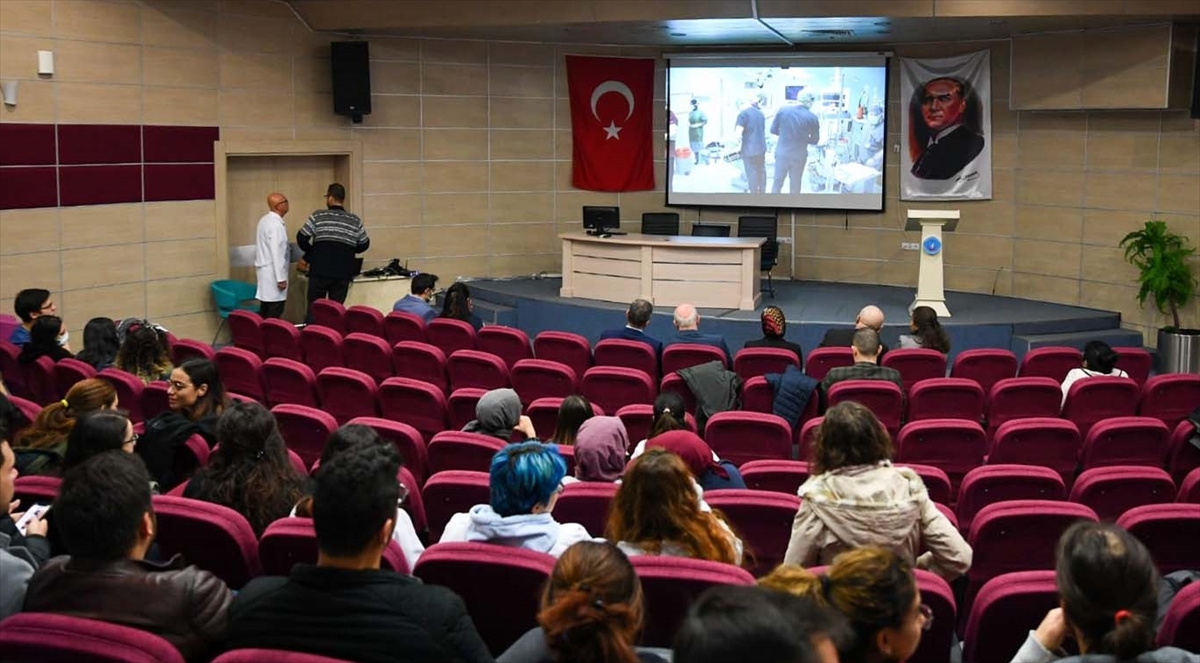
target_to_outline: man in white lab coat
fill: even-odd
[[[287,214],[289,207],[288,201],[285,196],[279,193],[271,193],[267,199],[269,210],[257,223],[255,263],[257,282],[256,298],[261,302],[260,314],[264,319],[281,317],[286,306],[288,283],[289,257],[288,233],[283,217]]]

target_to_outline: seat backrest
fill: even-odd
[[[43,408],[31,400],[10,394],[8,397],[9,401],[22,413],[29,422],[34,421]],[[121,403],[122,407],[125,404]],[[14,434],[16,431],[12,431]]]
[[[317,408],[294,404],[281,404],[274,406],[271,410],[275,417],[281,434],[288,448],[298,454],[304,462],[309,467],[320,458],[329,437],[338,426],[336,419],[329,413]]]
[[[913,385],[925,379],[946,377],[946,356],[936,350],[921,348],[900,348],[888,351],[883,357],[880,362],[882,366],[893,368],[900,372],[906,393],[910,391]]]
[[[1196,568],[1196,541],[1200,541],[1200,504],[1172,503],[1143,505],[1128,510],[1117,519],[1116,524],[1130,532],[1148,548],[1161,573],[1166,574],[1179,570]]]
[[[908,407],[908,421],[935,418],[950,418],[981,422],[983,417],[986,399],[985,393],[979,384],[973,380],[962,378],[932,378],[913,385],[909,392]]]
[[[412,475],[419,485],[423,484],[428,474],[428,459],[426,445],[420,432],[414,427],[406,423],[375,417],[357,417],[348,422],[352,424],[360,424],[371,428],[384,440],[393,443],[403,460],[404,466],[409,469]]]
[[[383,313],[372,307],[360,305],[352,305],[346,309],[345,320],[347,333],[361,333],[384,338]]]
[[[1180,590],[1170,603],[1157,635],[1157,647],[1173,646],[1193,652],[1200,651],[1200,583],[1192,582]]]
[[[742,385],[741,401],[743,410],[767,413],[773,413],[774,391],[764,376],[756,376],[745,380]],[[810,398],[811,402],[820,398]]]
[[[1029,465],[999,464],[979,467],[968,472],[961,482],[956,508],[960,529],[968,532],[975,515],[983,508],[994,503],[1017,499],[1062,500],[1066,498],[1064,481],[1057,472],[1049,468]]]
[[[413,572],[426,583],[448,587],[462,598],[480,636],[494,655],[498,655],[527,631],[536,626],[542,586],[547,582],[555,564],[555,558],[538,552],[486,543],[446,543],[432,546],[423,553]],[[497,586],[505,588],[503,592],[496,591]]]
[[[201,341],[183,338],[185,339],[179,339],[172,345],[171,358],[174,364],[178,365],[191,358],[199,358],[214,361],[216,352],[212,346]]]
[[[240,589],[249,579],[262,573],[257,551],[257,540],[246,518],[232,509],[212,503],[180,497],[156,495],[152,499],[157,522],[156,541],[166,557],[182,553],[189,562],[218,576],[232,589]]]
[[[659,393],[672,392],[679,394],[685,403],[685,409],[687,413],[695,413],[697,405],[695,396],[687,384],[678,374],[672,373],[664,375],[660,385]]]
[[[392,369],[391,348],[382,337],[360,332],[351,332],[344,337],[342,348],[344,367],[360,371],[370,376],[378,383],[392,377]]]
[[[264,530],[257,547],[264,575],[289,576],[292,566],[298,563],[312,564],[316,562],[318,553],[318,545],[312,519],[299,517],[288,517],[274,521]]]
[[[460,430],[476,417],[477,402],[486,394],[486,390],[478,388],[461,388],[452,392],[447,400],[446,408],[449,430]]]
[[[722,350],[713,346],[689,343],[676,343],[663,348],[662,357],[662,373],[666,376],[680,370],[718,360],[724,368],[729,368],[725,354]]]
[[[22,501],[26,507],[36,503],[45,504],[51,504],[57,497],[62,481],[60,477],[33,475],[28,476],[18,476],[14,482],[14,498]]]
[[[679,235],[679,223],[680,217],[678,213],[670,212],[644,212],[642,215],[642,234],[674,236]]]
[[[851,366],[854,362],[852,353],[849,347],[819,347],[812,350],[808,355],[805,365],[805,372],[815,380],[822,381],[832,367]]]
[[[644,371],[657,385],[659,378],[659,363],[653,348],[649,345],[640,341],[621,339],[607,339],[599,341],[594,349],[594,359],[596,367],[605,366],[624,367]]]
[[[144,386],[141,393],[140,406],[145,419],[149,419],[159,414],[169,410],[168,381],[153,381]]]
[[[447,361],[447,370],[451,391],[463,388],[476,388],[488,390],[510,387],[509,368],[500,357],[487,352],[462,348],[450,354]]]
[[[1166,468],[1175,482],[1180,483],[1188,473],[1200,466],[1200,449],[1190,443],[1190,438],[1197,434],[1194,425],[1186,419],[1179,422],[1175,427],[1169,439],[1168,444]]]
[[[1190,374],[1164,374],[1149,378],[1143,386],[1137,411],[1140,415],[1158,418],[1170,427],[1174,426],[1196,408],[1196,404],[1200,402],[1200,375]]]
[[[985,394],[990,393],[992,387],[1001,380],[1016,377],[1018,363],[1014,353],[1008,350],[998,349],[971,349],[958,352],[951,367],[950,377],[976,380]]]
[[[448,470],[465,470],[483,472],[489,471],[492,457],[506,446],[506,442],[494,437],[475,433],[456,431],[445,431],[434,436],[428,447],[429,466],[431,475]]]
[[[647,404],[652,405],[658,393],[657,385],[645,372],[636,369],[614,366],[597,366],[587,370],[583,377],[580,388],[582,394],[592,403],[597,405],[606,412],[616,412],[624,406],[634,404]]]
[[[424,319],[412,313],[393,311],[384,318],[383,324],[385,337],[389,344],[393,346],[402,341],[412,341],[424,343],[429,342],[426,334]]]
[[[63,358],[54,364],[53,370],[55,379],[55,383],[58,395],[64,396],[75,383],[82,380],[95,377],[97,372],[94,367],[80,360],[72,358]]]
[[[448,393],[447,362],[445,354],[438,348],[428,343],[416,341],[401,341],[394,344],[392,351],[392,365],[395,376],[426,382],[440,389],[445,393]]]
[[[992,464],[1015,464],[1044,466],[1058,472],[1067,485],[1072,481],[1080,448],[1082,443],[1077,427],[1071,422],[1057,418],[1043,417],[1031,417],[1007,421],[996,430],[988,448],[987,463]]]
[[[447,407],[446,398],[441,388],[425,382],[409,378],[396,377],[385,380],[379,387],[378,396],[381,417],[406,422],[421,432],[426,444],[437,433],[447,429]]]
[[[99,663],[185,663],[182,655],[170,642],[150,632],[128,626],[59,614],[27,612],[16,614],[4,620],[0,629],[0,646],[5,660],[20,663],[44,662]]]
[[[731,228],[728,224],[707,224],[695,223],[692,227],[692,236],[705,237],[729,237]]]
[[[952,482],[949,474],[939,467],[927,464],[906,462],[897,462],[895,467],[907,467],[917,474],[924,484],[930,499],[940,506],[947,506],[953,503],[952,495],[958,488],[958,482]],[[952,520],[957,520],[955,515]],[[951,511],[950,516],[954,515]]]
[[[1103,521],[1114,521],[1123,513],[1130,509],[1147,504],[1168,503],[1174,501],[1176,494],[1175,486],[1170,477],[1163,469],[1152,467],[1099,467],[1086,470],[1079,475],[1073,485],[1069,499],[1092,508]]]
[[[743,381],[770,373],[783,373],[788,365],[793,365],[800,369],[799,359],[792,351],[782,348],[763,348],[744,348],[736,353],[734,360],[733,369]]]
[[[274,663],[352,663],[344,659],[337,659],[319,655],[306,653],[272,649],[254,648],[230,650],[215,659],[211,663],[259,663],[263,661],[270,661]]]
[[[748,489],[762,491],[772,491],[792,495],[796,494],[800,486],[809,476],[808,463],[804,461],[786,460],[754,460],[744,464],[738,469]]]
[[[1055,571],[1049,570],[1034,570],[1009,573],[994,578],[982,586],[970,607],[963,640],[963,660],[972,663],[1007,663],[1020,648],[1031,630],[1036,628],[1045,614],[1058,605]]]
[[[548,397],[536,399],[525,408],[525,415],[530,417],[535,429],[543,439],[548,438],[557,428],[558,412],[564,398],[558,397]],[[593,416],[605,416],[606,412],[595,403],[591,403]],[[626,407],[630,408],[644,407],[640,405]],[[560,445],[560,452],[565,448]],[[644,438],[635,438],[639,440]],[[618,412],[615,416],[619,416]]]
[[[967,472],[982,465],[987,445],[986,434],[978,422],[959,419],[927,419],[906,424],[901,430],[896,443],[896,458],[899,462],[928,464],[939,468],[946,472],[955,491]]]
[[[533,342],[534,355],[536,359],[559,362],[571,368],[577,376],[582,376],[585,371],[592,366],[591,348],[586,338],[580,335],[566,332],[545,331],[537,334]]]
[[[341,425],[358,416],[378,416],[377,394],[377,384],[371,377],[364,373],[352,369],[336,367],[329,367],[321,371],[317,377],[318,391],[323,409],[331,414]]]
[[[429,529],[431,542],[439,541],[450,518],[458,513],[467,513],[471,507],[481,504],[488,504],[490,500],[489,474],[485,471],[453,470],[444,470],[431,475],[426,482],[421,492]]]
[[[604,536],[610,509],[619,487],[617,483],[605,482],[577,482],[565,485],[555,506],[554,515],[557,521],[563,523],[579,523],[594,537]]]
[[[476,332],[470,323],[452,318],[436,318],[428,323],[426,327],[426,334],[431,344],[439,348],[448,356],[459,350],[474,350],[476,346]]]
[[[1081,366],[1083,362],[1083,355],[1078,349],[1067,347],[1044,347],[1031,350],[1024,355],[1017,377],[1047,377],[1061,384],[1070,370]]]
[[[266,357],[277,357],[299,361],[303,360],[303,352],[300,340],[301,332],[294,324],[280,319],[270,318],[262,322],[261,329],[263,340],[263,350]]]
[[[1178,502],[1185,503],[1200,504],[1200,466],[1190,471],[1179,484],[1179,490],[1175,500]]]
[[[844,401],[857,401],[872,411],[879,420],[894,436],[899,429],[904,409],[903,392],[893,383],[886,380],[844,380],[834,384],[828,391],[827,400],[830,407]]]
[[[1140,386],[1146,382],[1153,367],[1153,358],[1145,349],[1138,347],[1114,347],[1113,349],[1118,355],[1116,367],[1122,370]]]
[[[571,367],[560,362],[540,359],[525,359],[517,362],[510,374],[510,380],[522,403],[527,405],[538,399],[549,397],[565,398],[578,392],[578,374]]]
[[[268,403],[271,406],[286,403],[315,407],[319,406],[315,373],[305,364],[294,360],[277,357],[271,357],[263,363],[261,375]]]
[[[1059,537],[1067,527],[1080,520],[1098,521],[1097,515],[1089,508],[1072,502],[1040,500],[1009,500],[988,505],[977,513],[966,538],[974,553],[968,577],[975,592],[986,581],[999,575],[1016,571],[1053,569],[1055,565],[1055,550]]]
[[[58,401],[62,397],[59,392],[54,370],[55,361],[48,356],[43,355],[24,366],[24,382],[32,400],[42,405],[46,405]]]
[[[491,353],[501,358],[510,370],[518,361],[534,357],[529,338],[525,332],[516,328],[498,325],[488,325],[477,331],[476,340],[479,350]]]
[[[738,216],[737,237],[756,237],[769,238],[773,239],[777,238],[778,220],[776,216]]]
[[[727,411],[717,413],[708,419],[703,438],[718,456],[737,465],[750,461],[767,459],[786,460],[791,458],[792,437],[790,428],[785,420],[777,415],[742,411]]]
[[[800,498],[793,494],[746,489],[707,490],[703,498],[709,506],[723,513],[743,541],[746,548],[753,553],[754,563],[748,570],[755,576],[764,575],[782,563],[791,535],[791,525],[800,506]]]
[[[1064,401],[1061,416],[1076,423],[1082,436],[1087,437],[1088,432],[1095,423],[1107,418],[1136,415],[1136,405],[1139,392],[1136,382],[1128,378],[1098,376],[1078,380],[1071,385]]]
[[[314,301],[310,304],[309,313],[311,324],[319,325],[331,329],[344,337],[346,331],[346,324],[345,320],[346,312],[344,305],[331,299],[322,298]]]
[[[230,391],[245,395],[262,403],[267,399],[263,384],[262,371],[263,363],[258,354],[246,349],[235,347],[224,347],[216,353],[215,362],[218,372],[225,387]]]
[[[263,342],[261,326],[263,320],[258,313],[252,311],[240,310],[231,311],[227,319],[231,334],[232,343],[235,347],[247,350],[261,357],[263,353]]]
[[[256,293],[256,285],[232,279],[224,279],[210,282],[210,288],[220,316],[226,317],[234,310],[240,307],[243,301],[254,300]]]
[[[651,555],[636,555],[630,559],[641,581],[645,598],[645,622],[640,645],[654,647],[670,647],[675,635],[689,608],[702,593],[710,587],[722,585],[754,585],[754,577],[745,570],[725,563],[694,559]]]
[[[1170,432],[1166,425],[1160,420],[1150,417],[1123,416],[1102,420],[1095,424],[1084,438],[1078,461],[1084,470],[1096,467],[1123,465],[1141,465],[1161,468],[1165,461]]]
[[[95,376],[110,382],[117,394],[119,407],[127,411],[130,419],[134,424],[144,420],[144,415],[141,407],[142,395],[145,386],[140,379],[130,373],[111,367],[102,370]]]
[[[15,395],[27,398],[30,396],[25,385],[24,372],[18,360],[21,349],[7,340],[7,335],[0,339],[0,375],[4,376],[9,391]]]
[[[1004,423],[1013,419],[1035,417],[1046,417],[1057,418],[1060,414],[1062,398],[1061,383],[1045,377],[1020,377],[1003,379],[994,384],[989,394],[986,417],[990,434],[994,437],[995,431]]]
[[[933,622],[929,630],[922,635],[921,640],[915,652],[907,659],[909,663],[940,663],[952,660],[952,647],[955,642],[955,632],[957,617],[957,606],[953,590],[947,582],[935,574],[921,569],[913,570],[921,597],[921,601],[932,610]]]
[[[344,367],[343,350],[342,346],[343,336],[334,329],[314,324],[310,324],[301,331],[300,341],[305,363],[309,365],[318,374],[327,367]]]

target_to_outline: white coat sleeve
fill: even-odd
[[[271,265],[277,282],[288,281],[289,263],[288,241],[286,227],[280,224],[274,226],[269,233],[270,241]]]

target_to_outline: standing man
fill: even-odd
[[[785,179],[789,179],[789,193],[796,194],[801,192],[802,177],[805,169],[808,153],[808,146],[817,144],[820,140],[820,126],[818,118],[809,110],[816,98],[809,92],[801,92],[798,96],[798,103],[782,107],[774,118],[770,132],[779,137],[775,152],[775,169],[772,190],[774,194],[780,194]]]
[[[289,210],[289,203],[285,196],[276,192],[269,195],[267,199],[269,211],[258,221],[256,233],[256,244],[255,263],[257,286],[256,298],[261,302],[260,313],[263,319],[281,317],[285,309],[288,289],[289,255],[287,229],[283,218]]]
[[[741,154],[750,193],[755,194],[765,193],[766,180],[765,165],[766,144],[765,139],[765,118],[760,108],[763,100],[761,95],[755,93],[749,101],[749,105],[739,113],[736,120],[735,131],[739,134],[741,142]]]
[[[689,128],[689,142],[690,148],[693,152],[696,166],[700,163],[701,157],[704,147],[704,128],[708,121],[705,113],[699,110],[698,105],[698,100],[694,98],[690,101],[692,109],[688,116]],[[707,157],[705,157],[705,163],[707,163]]]
[[[360,217],[344,209],[345,189],[340,183],[329,184],[325,198],[327,209],[314,211],[296,236],[298,244],[305,253],[309,268],[307,301],[309,310],[305,317],[311,316],[311,303],[323,297],[344,303],[351,280],[357,275],[359,269],[355,256],[368,250],[370,242]]]

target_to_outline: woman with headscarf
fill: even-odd
[[[624,470],[629,440],[623,421],[616,417],[591,417],[580,426],[574,447],[575,466],[575,477],[569,477],[563,481],[569,483],[574,481],[595,482],[614,482],[620,478]]]
[[[700,488],[706,490],[727,489],[731,488],[744,489],[746,486],[735,465],[727,461],[719,461],[712,449],[695,433],[685,429],[667,432],[649,439],[646,444],[646,450],[657,448],[664,449],[680,457],[688,467]]]
[[[536,440],[537,436],[531,421],[527,416],[521,414],[521,404],[516,392],[508,388],[490,390],[483,395],[476,405],[476,419],[471,421],[463,428],[463,432],[472,432],[495,437],[508,442],[514,430],[523,433],[528,440]]]
[[[803,366],[803,357],[801,345],[785,340],[786,326],[786,319],[782,310],[775,306],[767,306],[761,313],[761,324],[763,335],[761,339],[746,341],[744,348],[770,347],[789,350],[795,353],[802,368]]]

